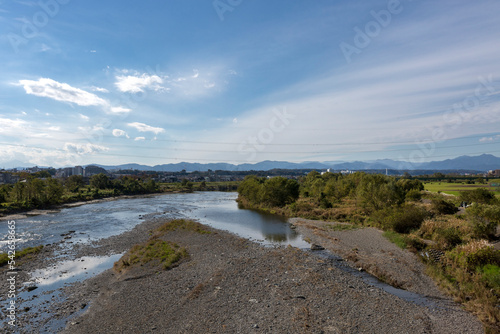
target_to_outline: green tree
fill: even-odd
[[[290,180],[283,177],[274,177],[265,181],[261,190],[261,201],[267,206],[272,207],[276,206],[281,207],[294,202],[298,199],[299,195],[299,186],[298,182],[294,180]]]
[[[26,200],[27,199],[26,192],[26,183],[24,182],[18,181],[20,182],[16,182],[11,191],[11,195],[12,201],[16,203],[20,203]]]
[[[80,188],[84,186],[85,184],[83,178],[83,176],[79,175],[73,175],[71,176],[70,176],[66,179],[65,184],[66,188],[71,192],[78,192]]]
[[[238,188],[239,197],[243,198],[253,204],[261,204],[261,196],[260,198],[262,184],[263,184],[265,180],[264,178],[260,178],[254,175],[247,175],[241,183]]]
[[[47,202],[52,204],[59,203],[61,200],[64,190],[62,184],[57,180],[52,178],[48,178],[46,181],[46,194]]]
[[[98,189],[106,189],[110,188],[111,184],[108,176],[103,173],[99,173],[101,174],[93,175],[90,179],[90,185],[95,188]]]

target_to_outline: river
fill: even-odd
[[[169,218],[188,218],[198,220],[202,223],[213,227],[231,232],[245,238],[251,239],[266,245],[290,245],[301,248],[308,247],[307,243],[291,228],[284,218],[279,216],[260,213],[250,210],[239,209],[236,201],[237,193],[214,192],[198,192],[186,194],[170,194],[124,199],[88,204],[78,207],[64,209],[57,213],[37,216],[16,220],[17,249],[34,246],[50,244],[60,241],[68,232],[75,231],[71,240],[73,244],[80,243],[85,243],[120,234],[131,229],[143,221],[144,216],[153,214]],[[0,224],[0,251],[6,251],[8,229],[7,224]]]

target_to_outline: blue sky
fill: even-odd
[[[275,1],[245,0],[187,1],[2,0],[0,6],[0,166],[14,160],[55,167],[97,163],[110,165],[133,162],[150,165],[183,162],[211,162],[252,163],[265,160],[295,161],[347,161],[391,158],[412,163],[487,153],[500,155],[500,1],[426,1],[422,0],[356,1]]]

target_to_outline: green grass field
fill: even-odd
[[[462,191],[472,190],[476,188],[485,188],[489,190],[494,191],[497,197],[500,197],[500,191],[498,191],[500,182],[496,181],[492,181],[485,184],[474,184],[458,183],[436,182],[424,182],[425,190],[433,192],[440,192],[448,194],[457,195]]]

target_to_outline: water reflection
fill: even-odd
[[[310,245],[302,239],[300,235],[290,228],[290,225],[284,217],[251,210],[239,209],[236,200],[237,194],[233,193],[217,194],[218,202],[209,198],[213,196],[205,192],[205,201],[200,203],[200,208],[192,211],[191,215],[198,219],[203,223],[219,229],[226,230],[242,237],[248,238],[262,243],[266,245],[289,245],[301,248],[308,248]]]

